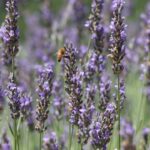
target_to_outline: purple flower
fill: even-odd
[[[144,128],[142,133],[143,135],[144,141],[146,146],[148,143],[148,138],[150,134],[150,128]]]
[[[84,76],[83,74],[84,79],[87,83],[91,81],[92,81],[93,77],[97,71],[96,60],[97,62],[97,57],[96,53],[93,52],[90,57],[90,58],[86,64],[85,68],[84,69]]]
[[[22,87],[17,85],[12,74],[11,74],[9,78],[10,81],[9,82],[7,86],[7,90],[5,90],[5,93],[9,100],[9,106],[11,111],[11,115],[13,119],[18,119],[22,114],[22,117],[26,118],[28,117],[30,113],[32,108],[32,104],[31,104],[32,102],[31,97],[27,96],[25,92]]]
[[[120,74],[120,73],[123,69],[123,64],[122,66],[121,62],[125,55],[125,46],[124,44],[126,40],[126,32],[125,30],[126,26],[124,22],[124,17],[122,17],[122,13],[124,1],[122,0],[113,0],[112,6],[113,16],[110,25],[111,32],[110,41],[110,50],[111,54],[109,55],[112,60],[113,66],[114,67],[112,67],[115,74]]]
[[[123,138],[123,146],[122,144],[123,148],[124,149],[126,150],[131,149],[136,150],[136,148],[134,144],[133,145],[133,140],[135,131],[131,123],[127,121],[124,119],[122,119],[121,122],[121,129],[120,133]]]
[[[44,141],[43,146],[44,150],[58,150],[58,148],[59,150],[58,145],[56,141],[56,133],[55,132],[51,132],[47,134],[46,134],[43,139],[43,143]]]
[[[91,13],[89,17],[89,19],[86,23],[86,27],[88,27],[91,33],[93,42],[95,57],[95,64],[93,65],[97,66],[95,68],[97,73],[97,77],[98,83],[99,84],[101,80],[101,76],[104,69],[104,64],[105,60],[103,55],[102,53],[104,49],[104,43],[105,33],[103,23],[103,18],[102,14],[103,8],[104,0],[94,0],[91,7],[92,7],[91,9]]]
[[[144,46],[145,52],[144,57],[144,61],[146,61],[146,63],[141,65],[143,66],[142,71],[143,71],[146,78],[145,89],[145,93],[147,97],[148,100],[150,100],[150,89],[149,91],[150,87],[150,55],[149,57],[150,51],[150,3],[148,3],[146,12],[144,12],[146,13],[142,15],[142,17],[144,24],[143,30],[144,34],[144,38],[143,36],[144,42],[141,44]]]
[[[19,88],[16,84],[12,75],[11,74],[9,80],[10,78],[10,80],[7,86],[7,90],[5,91],[7,98],[8,96],[9,102],[9,106],[11,111],[11,115],[13,119],[18,119],[20,115],[20,108],[21,104],[20,100],[22,91],[21,88]]]
[[[36,91],[37,93],[39,98],[37,99],[36,116],[36,122],[37,120],[35,128],[40,132],[44,131],[45,130],[45,126],[44,124],[46,120],[48,117],[49,110],[50,98],[52,92],[52,88],[54,75],[52,68],[53,67],[49,64],[45,64],[44,67],[39,67],[38,70],[38,87]]]
[[[53,84],[53,88],[52,93],[54,98],[53,102],[54,110],[54,114],[58,120],[61,120],[64,116],[65,118],[66,112],[66,108],[67,110],[66,106],[67,104],[65,99],[63,95],[62,96],[63,89],[63,85],[61,80],[60,79],[56,79],[58,80],[55,80]]]
[[[86,95],[85,100],[86,98],[86,104],[84,104],[80,110],[80,117],[78,123],[79,127],[78,134],[78,142],[82,144],[83,145],[87,144],[88,141],[90,136],[90,126],[92,122],[93,116],[95,109],[95,103],[94,99],[95,97],[96,87],[89,84],[86,89]]]
[[[3,56],[3,62],[4,64],[9,66],[12,62],[12,60],[16,55],[19,50],[18,45],[19,33],[17,25],[18,13],[17,7],[16,2],[17,4],[16,0],[7,0],[6,5],[7,16],[6,17],[3,25],[0,29],[0,38],[2,39],[4,47]]]
[[[8,139],[6,131],[4,131],[2,135],[2,137],[0,141],[0,149],[3,150],[11,150],[12,149],[11,146],[9,139]]]
[[[0,112],[2,112],[4,108],[5,99],[4,96],[4,91],[0,85]]]
[[[26,95],[22,92],[22,95],[20,99],[20,107],[21,113],[24,118],[28,118],[29,116],[29,114],[30,116],[33,108],[32,105],[32,98],[30,96]]]
[[[108,104],[111,99],[111,81],[109,80],[107,81],[101,81],[100,86],[100,90],[99,88],[100,92],[99,91],[100,95],[99,108],[99,109],[103,111],[105,110]]]
[[[69,103],[70,112],[71,112],[70,116],[70,120],[71,124],[77,125],[78,127],[78,122],[80,114],[79,110],[81,109],[82,105],[82,83],[81,85],[82,81],[81,76],[79,73],[76,63],[77,59],[76,61],[77,52],[75,48],[74,48],[72,44],[66,44],[65,47],[66,50],[64,58],[65,72],[65,81],[66,85],[65,89],[69,97],[70,102]]]
[[[91,143],[94,148],[106,148],[107,143],[110,141],[110,137],[112,134],[113,126],[115,122],[116,118],[116,109],[114,105],[110,103],[109,103],[106,108],[106,109],[103,114],[102,117],[99,116],[97,121],[95,121],[93,127],[92,127],[90,132],[91,134],[92,139]]]

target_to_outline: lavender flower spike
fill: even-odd
[[[16,2],[17,4],[16,0],[7,0],[6,5],[7,16],[6,17],[3,25],[0,29],[0,38],[2,39],[4,47],[3,56],[4,61],[3,63],[8,66],[10,66],[12,63],[13,59],[16,55],[19,49],[18,46],[19,33],[17,25],[18,13],[17,7]]]
[[[116,118],[116,109],[114,105],[110,103],[109,103],[106,108],[105,112],[104,113],[100,119],[101,120],[96,121],[94,124],[93,128],[91,130],[92,141],[91,142],[92,145],[96,150],[97,148],[102,149],[106,149],[106,146],[109,141],[110,141],[110,137],[112,134],[113,126],[115,122]]]
[[[37,120],[35,128],[40,132],[42,132],[46,129],[44,124],[46,120],[48,117],[49,110],[48,109],[50,102],[50,98],[52,90],[53,80],[54,74],[52,68],[53,67],[49,64],[45,64],[45,66],[44,67],[40,67],[38,71],[39,76],[38,81],[38,87],[36,91],[38,95],[38,97],[39,97],[37,101],[38,103],[37,102],[36,113],[36,120]]]
[[[113,0],[112,7],[113,13],[113,17],[111,21],[110,27],[111,31],[110,42],[110,48],[111,54],[107,56],[109,56],[112,60],[113,64],[113,67],[112,67],[115,74],[120,74],[120,73],[123,69],[123,65],[121,63],[122,60],[125,55],[125,48],[126,34],[125,30],[126,26],[124,22],[124,17],[122,17],[122,13],[124,1],[122,0]]]
[[[17,86],[15,82],[12,73],[9,78],[10,81],[9,82],[7,86],[7,88],[6,93],[5,91],[7,98],[8,96],[9,102],[9,106],[11,111],[11,115],[13,119],[18,119],[20,115],[20,108],[21,104],[20,101],[21,93],[21,89]]]
[[[65,89],[67,93],[69,96],[70,101],[69,105],[71,114],[70,121],[71,123],[78,126],[78,122],[80,114],[80,110],[82,106],[82,99],[81,101],[82,96],[81,77],[77,69],[76,62],[76,52],[77,54],[75,47],[74,49],[72,44],[66,44],[65,48],[66,50],[64,58],[65,70],[65,81],[66,85]]]

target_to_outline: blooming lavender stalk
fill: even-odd
[[[18,86],[15,81],[14,78],[13,74],[12,73],[10,77],[9,78],[9,80],[10,80],[7,86],[7,91],[6,89],[5,93],[9,100],[8,102],[11,112],[11,116],[14,121],[14,139],[15,137],[14,146],[15,148],[13,149],[16,149],[17,143],[19,148],[19,141],[18,137],[19,133],[19,130],[17,130],[17,125],[19,128],[20,123],[20,119],[27,119],[31,113],[31,103],[32,101],[30,97],[26,95],[22,87]]]
[[[39,97],[37,101],[36,114],[36,122],[37,120],[35,127],[38,132],[39,130],[40,136],[40,148],[41,150],[42,132],[46,129],[45,124],[45,122],[48,117],[49,110],[50,98],[52,90],[53,79],[54,75],[53,73],[52,66],[49,64],[45,64],[45,66],[44,67],[40,67],[38,71],[39,76],[38,81],[38,87],[36,91],[37,91],[38,97]]]
[[[96,56],[96,60],[95,63],[96,67],[98,74],[97,72],[98,86],[99,86],[101,79],[101,75],[104,69],[104,65],[105,59],[102,53],[104,49],[104,40],[105,34],[103,24],[103,18],[102,14],[103,8],[104,0],[94,0],[92,4],[91,13],[89,17],[89,19],[86,23],[85,26],[88,27],[92,35],[92,39],[94,44],[94,50],[93,54],[94,52]]]
[[[78,122],[79,126],[78,137],[78,142],[81,143],[81,146],[86,145],[88,141],[90,136],[89,131],[90,133],[90,126],[92,122],[93,114],[95,110],[95,104],[94,99],[96,91],[96,86],[94,85],[90,85],[90,83],[86,89],[86,97],[85,97],[87,101],[86,100],[86,104],[83,105],[82,109],[80,109],[80,117]]]
[[[112,60],[113,65],[112,68],[115,75],[116,73],[118,82],[117,85],[117,105],[118,123],[118,135],[119,133],[118,139],[119,137],[118,145],[118,149],[120,149],[120,129],[120,75],[123,68],[122,62],[121,62],[125,55],[125,45],[124,45],[126,38],[126,34],[125,30],[126,26],[124,22],[124,17],[122,17],[122,13],[124,1],[122,0],[113,0],[112,7],[113,14],[110,26],[111,31],[110,42],[110,50],[111,54],[109,56]]]
[[[17,148],[18,141],[17,124],[17,120],[20,116],[20,100],[19,102],[20,95],[19,97],[20,92],[15,82],[15,78],[14,74],[15,68],[15,57],[19,50],[18,41],[19,37],[19,33],[18,29],[17,24],[18,15],[17,4],[16,0],[7,0],[6,4],[6,8],[7,14],[3,25],[0,29],[0,38],[2,39],[4,47],[3,56],[3,62],[7,67],[11,68],[12,75],[10,79],[10,83],[8,83],[8,91],[7,95],[9,99],[9,104],[11,111],[11,115],[14,120],[14,149],[16,150]]]
[[[13,118],[14,122],[14,150],[18,149],[17,148],[18,139],[17,128],[17,120],[19,119],[20,115],[20,90],[16,84],[14,80],[13,73],[10,77],[10,82],[8,84],[6,92],[6,96],[8,97],[9,101],[9,105],[11,112],[11,117]]]
[[[94,148],[97,149],[101,149],[105,150],[107,148],[106,146],[109,141],[110,141],[110,137],[112,134],[113,126],[115,122],[116,116],[116,109],[114,105],[110,103],[109,103],[106,108],[106,109],[103,114],[102,117],[103,118],[99,117],[98,117],[99,119],[98,120],[94,122],[94,126],[92,128],[90,132],[91,132],[92,139],[91,143]]]
[[[13,77],[13,76],[12,74],[9,78],[10,81],[9,82],[7,86],[6,94],[7,98],[8,96],[9,102],[8,101],[11,112],[11,116],[14,120],[19,119],[20,115],[20,105],[21,105],[20,101],[21,93],[21,89],[17,86]]]
[[[90,84],[93,80],[95,74],[97,70],[96,62],[97,60],[97,55],[94,53],[92,53],[88,61],[85,66],[83,75],[84,81],[88,84]]]
[[[92,7],[91,9],[91,13],[89,17],[89,19],[86,23],[85,26],[88,27],[92,35],[92,37],[94,44],[94,48],[95,52],[97,55],[98,58],[101,54],[104,48],[104,34],[103,21],[102,12],[103,8],[104,0],[94,0],[91,7]]]
[[[146,95],[148,100],[150,100],[150,89],[149,91],[150,87],[150,3],[148,3],[148,6],[145,14],[142,14],[142,18],[144,23],[144,35],[145,43],[144,41],[145,53],[145,58],[144,58],[146,62],[144,65],[144,67],[146,71],[145,73],[146,77],[146,84],[145,82],[146,90]]]
[[[69,98],[69,102],[70,118],[70,128],[69,133],[70,131],[69,143],[69,149],[71,149],[72,140],[73,132],[73,127],[75,124],[78,128],[78,124],[80,116],[80,110],[82,107],[82,82],[81,75],[78,70],[77,65],[77,51],[73,46],[72,44],[67,43],[64,48],[65,48],[64,62],[65,70],[65,84],[66,82],[65,90],[67,93]]]
[[[124,44],[126,40],[126,34],[125,30],[126,26],[124,23],[124,17],[122,17],[122,13],[124,1],[122,0],[113,0],[112,6],[113,10],[113,15],[110,26],[111,31],[110,42],[110,48],[111,54],[109,55],[112,59],[113,64],[113,68],[114,74],[120,74],[123,69],[121,62],[125,55],[125,46]]]
[[[18,46],[19,33],[17,25],[18,13],[16,2],[16,0],[7,0],[6,5],[7,16],[6,17],[3,25],[0,29],[0,38],[2,39],[4,47],[3,56],[3,62],[6,66],[11,67],[11,65],[14,65],[14,58],[16,55],[19,49]],[[12,69],[13,71],[13,66]]]
[[[79,111],[82,107],[82,92],[81,81],[81,77],[77,69],[76,60],[76,55],[77,51],[76,50],[73,46],[72,44],[66,44],[65,46],[65,50],[66,50],[64,58],[65,70],[65,81],[66,85],[65,89],[68,95],[70,100],[69,105],[71,114],[70,119],[70,123],[78,126],[78,122],[80,114],[80,111]]]

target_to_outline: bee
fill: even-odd
[[[65,53],[66,49],[64,48],[60,48],[57,53],[57,58],[58,62],[60,62]]]

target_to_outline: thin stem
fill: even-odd
[[[29,130],[29,126],[27,129],[27,148],[30,149],[29,142],[30,135],[28,134],[30,134]]]
[[[71,150],[72,141],[73,133],[74,128],[73,125],[69,124],[69,150]]]
[[[120,130],[120,77],[118,73],[117,77],[118,81],[117,85],[118,83],[117,96],[117,104],[118,118],[118,149],[121,150],[121,143]]]
[[[82,144],[81,142],[81,150],[82,150],[83,145]]]
[[[40,132],[40,142],[39,140],[40,145],[39,146],[40,150],[42,150],[42,134],[43,134],[41,130]]]
[[[14,150],[17,150],[17,121],[18,120],[14,119]]]

